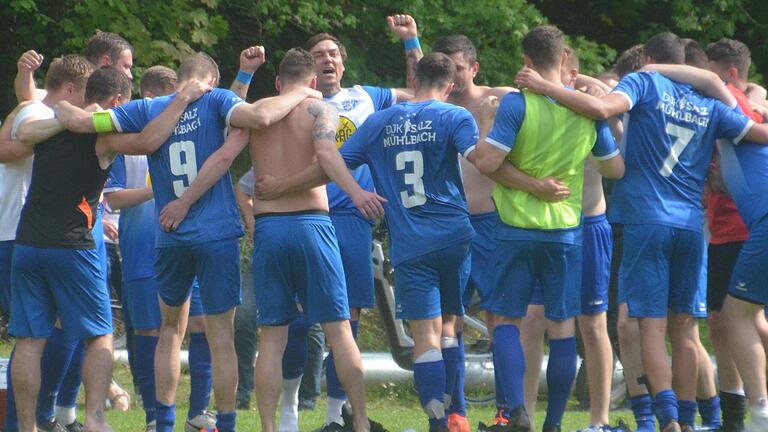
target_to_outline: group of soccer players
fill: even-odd
[[[20,57],[16,88],[21,104],[0,128],[0,250],[4,303],[16,342],[10,371],[13,395],[5,430],[75,430],[74,401],[58,401],[55,395],[76,395],[81,373],[86,392],[85,431],[109,431],[103,412],[112,370],[112,324],[103,253],[99,252],[100,197],[120,214],[125,309],[132,320],[136,382],[146,411],[147,430],[173,431],[181,344],[189,324],[192,389],[186,429],[234,431],[237,380],[233,317],[240,300],[240,240],[243,230],[228,170],[236,156],[248,145],[252,164],[253,280],[261,344],[254,374],[262,431],[297,431],[296,394],[306,355],[306,324],[321,323],[331,350],[326,367],[328,431],[377,429],[367,418],[363,368],[356,340],[361,310],[374,307],[371,225],[381,215],[389,230],[398,317],[407,320],[414,339],[414,383],[431,430],[470,431],[464,399],[464,344],[461,319],[473,296],[479,296],[492,339],[497,415],[482,431],[532,431],[543,337],[549,337],[548,399],[543,431],[559,431],[576,374],[576,316],[584,340],[591,406],[589,431],[626,430],[626,425],[611,427],[608,419],[613,361],[606,320],[612,254],[618,262],[619,339],[638,431],[666,431],[693,431],[698,407],[707,430],[768,431],[764,312],[768,291],[761,269],[768,261],[767,236],[768,127],[761,126],[766,94],[748,83],[749,51],[742,43],[724,38],[703,50],[694,42],[664,32],[622,55],[616,77],[605,74],[602,81],[579,74],[578,56],[555,26],[536,27],[523,38],[524,67],[513,80],[520,89],[475,85],[479,57],[471,41],[462,35],[441,37],[426,56],[422,53],[415,19],[405,14],[388,17],[389,29],[404,42],[409,88],[341,87],[347,52],[336,37],[324,32],[286,53],[279,65],[275,96],[248,104],[244,100],[254,72],[266,61],[263,47],[252,46],[241,53],[240,70],[230,90],[220,89],[217,62],[201,52],[182,61],[176,72],[160,65],[147,69],[141,78],[142,99],[130,102],[132,47],[116,34],[98,33],[83,53],[53,60],[46,74],[45,91],[35,89],[33,74],[44,58],[33,50]],[[697,322],[708,310],[720,375],[720,394],[716,394],[710,361],[699,339]],[[617,179],[606,201],[601,178]],[[623,248],[613,254],[613,232],[621,233]],[[711,238],[707,260],[703,199]],[[211,386],[215,394],[217,414],[207,411]],[[751,408],[751,423],[744,425],[747,397]],[[667,335],[672,345],[672,364],[667,357]]]

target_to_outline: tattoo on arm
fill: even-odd
[[[307,108],[308,113],[315,118],[313,129],[313,138],[315,141],[324,140],[335,142],[338,122],[338,113],[332,106],[320,101],[314,101]]]
[[[419,61],[424,55],[420,47],[415,49],[407,50],[405,54],[406,54],[407,73],[407,78],[406,87],[412,88],[415,84],[416,70],[416,66]]]

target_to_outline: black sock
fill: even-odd
[[[746,398],[744,395],[721,391],[720,394],[723,422],[723,426],[728,427],[738,427],[743,428],[746,411]]]

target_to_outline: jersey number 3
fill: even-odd
[[[665,177],[669,177],[672,173],[673,168],[678,164],[680,156],[688,145],[695,134],[693,130],[673,124],[667,123],[666,128],[666,133],[675,139],[670,149],[670,152],[664,161],[662,168],[660,170],[660,174]]]
[[[179,177],[186,177],[186,179],[173,180],[174,193],[177,198],[182,196],[187,187],[193,182],[197,175],[196,151],[195,150],[194,142],[190,141],[181,141],[170,144],[169,148],[170,169],[173,175]]]
[[[423,156],[421,151],[405,151],[397,154],[396,159],[396,167],[398,171],[404,171],[404,181],[406,185],[412,186],[413,194],[410,194],[407,189],[400,192],[401,200],[405,208],[410,208],[422,205],[426,203],[426,198],[424,184],[422,178],[424,174]],[[407,162],[411,162],[411,171],[407,170]]]

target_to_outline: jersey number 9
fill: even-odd
[[[169,155],[171,172],[175,176],[187,178],[185,179],[173,180],[174,193],[177,198],[182,196],[189,185],[193,182],[197,175],[196,151],[195,150],[194,142],[190,141],[181,141],[170,144],[169,148]]]

